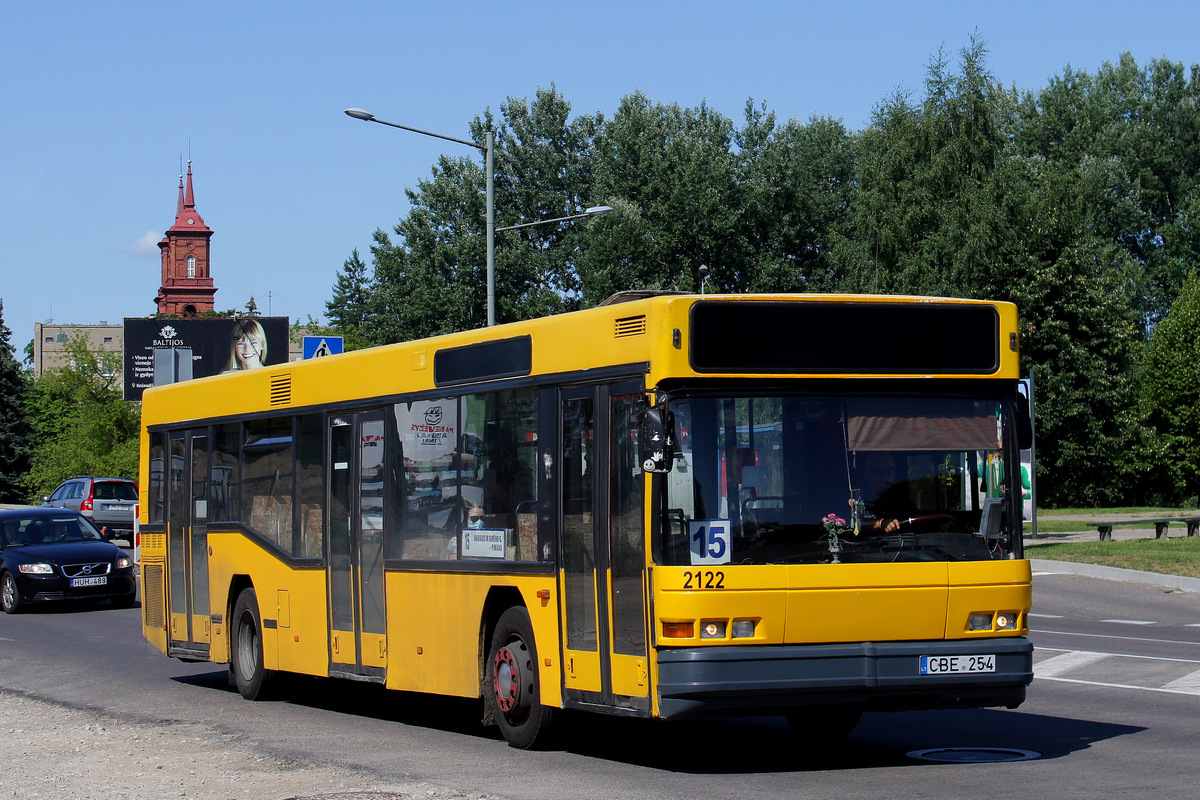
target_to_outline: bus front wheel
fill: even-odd
[[[540,680],[535,642],[528,612],[524,607],[514,607],[505,611],[500,618],[493,634],[486,667],[485,682],[487,698],[491,713],[497,722],[506,741],[514,748],[532,749],[543,743],[554,716],[554,710],[540,703]]]
[[[243,697],[250,700],[261,699],[272,678],[272,671],[264,668],[261,619],[255,591],[250,587],[240,593],[235,604],[231,628],[232,638],[231,665],[237,687]]]

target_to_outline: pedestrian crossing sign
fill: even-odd
[[[303,336],[303,358],[307,359],[339,354],[343,353],[343,337],[337,336]]]

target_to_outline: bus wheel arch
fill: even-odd
[[[265,698],[273,677],[273,671],[265,668],[262,636],[263,626],[256,594],[253,585],[248,585],[237,594],[229,624],[230,654],[230,670],[239,691],[245,699],[252,700]]]
[[[508,607],[500,616],[491,635],[487,661],[483,673],[487,714],[495,720],[509,746],[521,749],[534,749],[544,742],[555,715],[555,709],[541,704],[541,686],[536,645],[529,613],[523,605]]]

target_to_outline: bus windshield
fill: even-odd
[[[670,397],[669,406],[674,418],[676,450],[662,509],[660,562],[667,565],[868,563],[988,560],[1020,556],[1020,487],[1017,458],[1005,459],[1006,448],[1016,456],[1006,403],[990,398],[839,396],[695,396]]]

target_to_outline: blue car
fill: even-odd
[[[59,508],[40,508],[0,509],[0,607],[6,613],[16,613],[28,604],[56,600],[110,600],[114,606],[125,608],[132,606],[137,595],[133,559],[123,550],[105,539],[93,523],[77,512]]]

